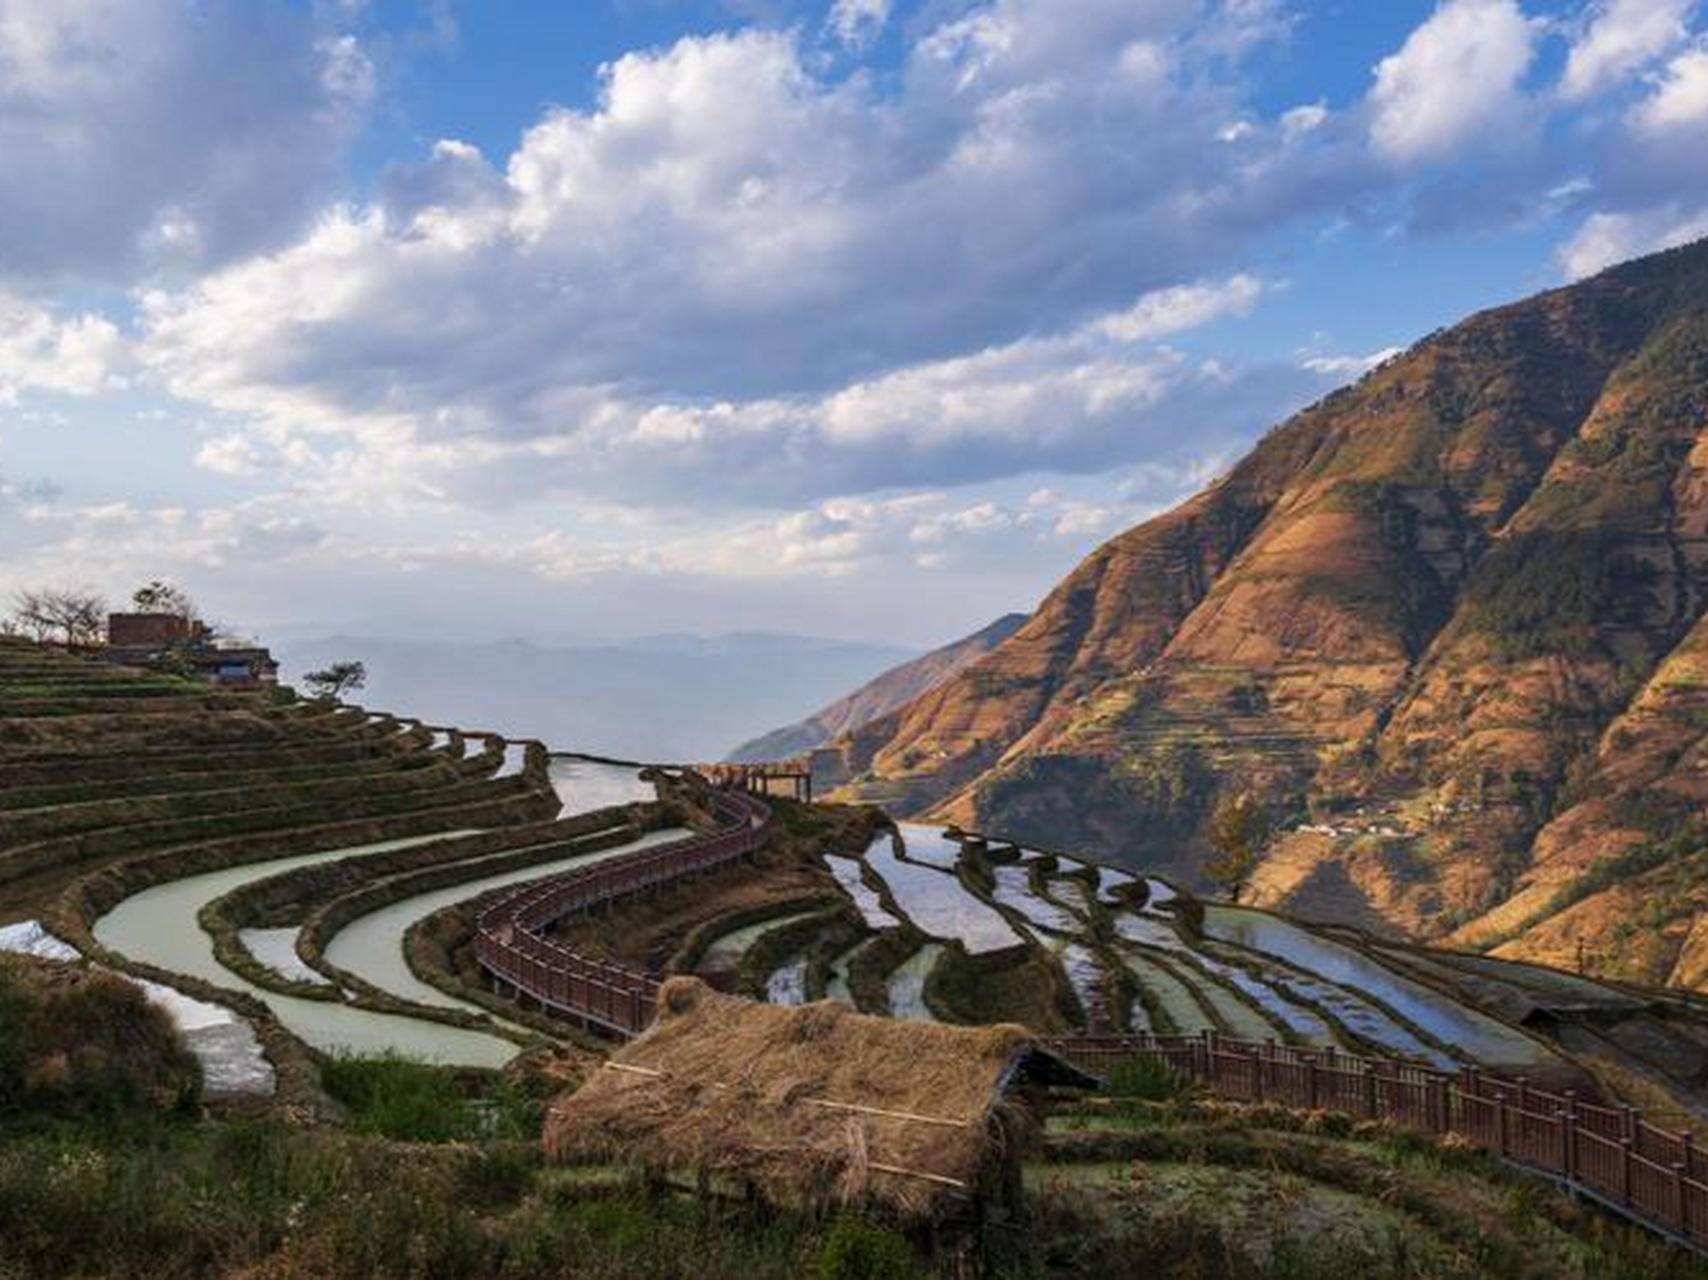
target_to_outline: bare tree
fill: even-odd
[[[97,593],[86,590],[46,589],[18,591],[13,599],[13,621],[25,635],[42,642],[54,640],[69,646],[99,643],[104,636],[108,607],[104,598]]]

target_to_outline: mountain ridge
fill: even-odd
[[[933,690],[839,740],[855,794],[1038,843],[1074,846],[1197,880],[1204,855],[1203,818],[1218,793],[1247,788],[1264,797],[1286,829],[1252,885],[1256,900],[1306,914],[1559,963],[1584,961],[1641,980],[1708,977],[1708,903],[1688,883],[1701,853],[1689,834],[1699,796],[1689,763],[1702,748],[1695,681],[1708,656],[1708,241],[1621,265],[1590,279],[1484,312],[1433,335],[1273,429],[1225,475],[1175,509],[1114,537],[1075,567],[1012,638]],[[1634,900],[1612,859],[1641,879],[1652,941],[1623,928]]]
[[[1026,621],[1028,614],[1011,613],[1003,616],[974,633],[892,667],[803,720],[743,743],[725,757],[731,762],[759,762],[784,759],[806,753],[843,734],[851,732],[928,691],[1012,635]]]

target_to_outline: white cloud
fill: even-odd
[[[1684,130],[1708,125],[1708,48],[1699,48],[1681,54],[1669,62],[1652,95],[1634,109],[1633,120],[1640,129],[1654,135],[1672,135]]]
[[[342,148],[372,93],[372,70],[355,40],[279,3],[196,5],[177,0],[0,0],[0,273],[15,279],[189,264],[246,249],[292,226],[339,174]]]
[[[62,318],[43,307],[0,291],[0,404],[14,403],[22,391],[41,391],[86,396],[123,386],[128,345],[116,326],[103,317],[89,313]]]
[[[1266,288],[1262,281],[1248,274],[1238,274],[1221,283],[1176,286],[1147,293],[1130,308],[1095,322],[1098,332],[1122,342],[1147,341],[1201,326],[1226,316],[1245,316],[1254,308]]]
[[[878,97],[865,80],[827,81],[811,71],[793,37],[765,29],[694,39],[611,63],[593,109],[549,112],[500,166],[463,142],[441,141],[421,167],[390,176],[372,204],[331,210],[297,243],[140,298],[145,362],[175,395],[264,422],[276,440],[316,438],[309,460],[340,486],[392,483],[424,496],[540,492],[575,476],[583,491],[656,497],[671,487],[706,500],[705,467],[721,466],[718,500],[790,501],[865,485],[955,482],[1032,464],[1082,468],[1140,444],[1133,417],[1205,380],[1168,353],[1135,346],[1255,305],[1264,285],[1248,274],[1209,284],[1171,284],[1347,183],[1315,107],[1226,147],[1204,148],[1232,92],[1173,70],[1201,17],[1192,3],[1072,0],[1075,22],[1058,21],[1060,0],[1000,0],[959,17],[915,46],[899,97]],[[211,468],[255,465],[233,441],[203,451]]]
[[[1464,148],[1494,139],[1518,126],[1525,105],[1520,84],[1532,60],[1537,27],[1512,0],[1444,0],[1432,15],[1410,34],[1401,49],[1378,64],[1369,102],[1372,108],[1371,139],[1377,150],[1395,163],[1407,164],[1453,156]]]
[[[843,44],[856,48],[863,47],[876,37],[888,23],[890,16],[890,0],[835,0],[827,18],[827,26]]]
[[[274,391],[209,379],[218,362],[193,357],[173,389],[233,410],[265,415],[257,428],[223,435],[204,444],[198,462],[209,470],[248,475],[267,464],[311,475],[315,486],[360,502],[404,495],[494,503],[566,493],[656,502],[689,493],[700,506],[729,506],[907,484],[955,483],[1045,468],[1081,471],[1184,445],[1172,437],[1176,411],[1195,418],[1194,448],[1213,432],[1249,432],[1319,385],[1312,379],[1287,383],[1192,365],[1156,339],[1252,310],[1265,287],[1256,277],[1236,275],[1226,280],[1154,291],[1131,305],[1058,334],[1033,336],[966,355],[908,365],[816,395],[699,402],[626,396],[614,388],[585,388],[553,400],[565,413],[498,430],[445,430],[447,423],[482,422],[486,409],[465,403],[460,416],[400,415],[388,407],[355,414],[287,387]],[[149,354],[171,378],[185,355],[155,346]]]
[[[1611,0],[1595,6],[1591,21],[1580,38],[1571,47],[1560,90],[1567,100],[1582,100],[1623,81],[1681,43],[1688,35],[1687,21],[1696,0]]]
[[[1574,280],[1588,276],[1616,263],[1648,253],[1679,246],[1708,235],[1708,208],[1682,210],[1675,205],[1635,213],[1598,213],[1589,217],[1558,254],[1562,268],[1568,278]]]
[[[1390,347],[1363,356],[1341,355],[1317,355],[1301,359],[1301,367],[1312,372],[1338,378],[1354,378],[1359,377],[1400,354],[1402,348]]]

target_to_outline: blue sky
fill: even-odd
[[[1190,494],[1287,413],[1441,324],[1708,230],[1708,16],[1696,0],[1452,0],[1425,5],[1324,0],[299,0],[0,0],[0,588],[80,582],[120,596],[141,579],[170,576],[241,626],[463,618],[472,632],[543,635],[777,629],[933,644],[1035,600],[1098,541]]]

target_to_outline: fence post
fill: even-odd
[[[1365,1061],[1362,1080],[1362,1098],[1366,1119],[1373,1120],[1377,1118],[1376,1103],[1376,1087],[1375,1066],[1373,1062]]]
[[[1672,1165],[1672,1180],[1675,1211],[1674,1224],[1682,1233],[1686,1225],[1686,1167],[1681,1161]]]
[[[1509,1153],[1509,1123],[1508,1106],[1506,1094],[1503,1090],[1497,1096],[1496,1118],[1497,1122],[1497,1150],[1501,1157],[1506,1158]]]
[[[1577,1135],[1575,1118],[1568,1109],[1560,1108],[1556,1113],[1561,1129],[1562,1176],[1569,1182],[1576,1181],[1577,1169],[1576,1139]]]
[[[1622,1119],[1622,1136],[1626,1141],[1635,1142],[1636,1138],[1636,1131],[1637,1113],[1635,1108],[1629,1105],[1621,1106]]]
[[[1429,1093],[1432,1129],[1438,1133],[1446,1133],[1450,1127],[1449,1104],[1449,1082],[1446,1076],[1436,1073],[1430,1077]]]
[[[1316,1060],[1313,1056],[1307,1063],[1307,1089],[1308,1109],[1313,1110],[1319,1109],[1319,1085],[1318,1066]]]
[[[1633,1160],[1632,1143],[1629,1138],[1621,1138],[1620,1143],[1621,1154],[1620,1171],[1620,1203],[1628,1207],[1631,1203]]]
[[[1682,1147],[1682,1159],[1687,1177],[1696,1177],[1696,1152],[1693,1134],[1687,1131],[1680,1134],[1680,1140]]]

